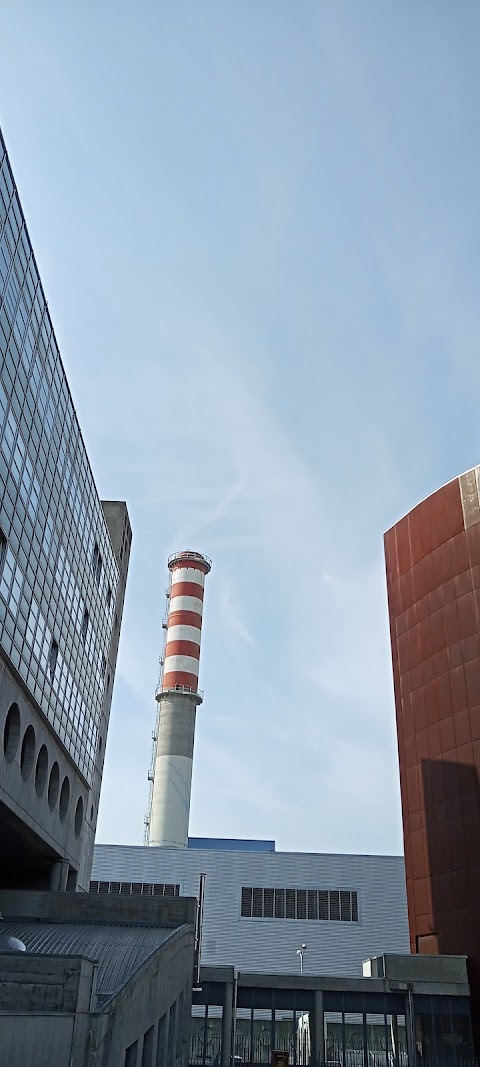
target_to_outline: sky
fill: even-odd
[[[133,545],[96,840],[140,844],[143,839],[169,553],[188,548],[208,554],[214,563],[206,587],[200,684],[206,695],[197,715],[190,834],[200,836],[275,838],[277,849],[396,854],[403,850],[382,534],[423,497],[479,461],[480,303],[478,299],[480,186],[478,0],[406,0],[100,0],[19,0],[3,8],[0,119],[100,497],[127,500],[133,531]]]

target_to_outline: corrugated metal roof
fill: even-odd
[[[27,951],[41,954],[48,953],[59,955],[80,955],[98,962],[97,993],[103,997],[113,994],[121,988],[135,972],[175,931],[166,927],[134,926],[119,924],[47,922],[21,919],[17,921],[5,921],[1,923],[1,933],[18,938],[25,943]]]

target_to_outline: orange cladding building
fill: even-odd
[[[469,955],[472,1002],[478,1054],[480,1047],[480,553],[480,467],[453,480],[421,503],[384,535],[402,803],[411,952]]]

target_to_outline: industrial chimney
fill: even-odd
[[[199,665],[205,577],[211,569],[211,561],[200,553],[185,550],[169,557],[170,585],[167,594],[167,617],[163,624],[166,634],[164,652],[161,661],[161,674],[156,693],[158,708],[150,775],[151,785],[149,813],[146,818],[146,843],[153,846],[166,846],[183,848],[187,846],[196,709],[202,701],[202,694],[198,689]]]

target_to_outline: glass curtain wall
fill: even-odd
[[[325,1067],[410,1067],[407,1046],[407,1022],[405,1014],[405,997],[401,994],[334,992],[323,993],[324,1013],[323,1019],[324,1059]],[[288,1052],[290,1067],[314,1067],[314,1030],[319,1021],[315,1019],[313,990],[240,988],[234,1027],[234,1064],[247,1064],[251,1067],[271,1067],[273,1050]],[[416,1067],[478,1067],[474,1059],[468,997],[415,996],[413,1000],[414,1016],[413,1021]],[[193,1007],[190,1067],[220,1064],[222,1053],[222,1010],[220,1006],[206,1004]]]

